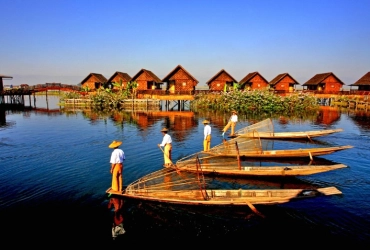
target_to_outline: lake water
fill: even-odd
[[[173,161],[202,150],[203,127],[202,120],[207,119],[212,122],[212,147],[222,142],[221,131],[230,115],[207,111],[145,111],[106,113],[97,113],[75,109],[62,109],[57,106],[58,97],[49,96],[46,104],[43,96],[37,96],[38,109],[21,111],[2,110],[3,121],[0,126],[0,212],[3,244],[10,243],[16,246],[72,246],[77,243],[94,246],[99,243],[109,246],[125,247],[127,243],[139,245],[164,246],[170,240],[176,240],[172,248],[191,243],[204,243],[209,246],[213,243],[224,243],[228,246],[243,246],[247,247],[268,245],[289,247],[316,246],[326,243],[330,246],[349,244],[354,247],[370,247],[370,120],[367,112],[344,111],[326,107],[315,115],[308,118],[273,118],[275,131],[297,131],[341,128],[345,131],[316,139],[315,143],[328,146],[349,145],[353,148],[320,157],[325,160],[346,164],[347,168],[309,176],[285,179],[249,178],[224,178],[231,183],[245,183],[261,188],[289,188],[309,186],[335,186],[344,194],[295,201],[279,205],[255,207],[265,216],[258,216],[247,208],[183,206],[108,198],[105,192],[111,182],[110,166],[109,161],[111,150],[108,146],[113,140],[123,140],[121,148],[125,151],[124,181],[126,185],[147,174],[162,168],[164,154],[156,145],[162,141],[161,127],[168,127],[173,140]],[[275,149],[312,147],[311,142],[273,142]],[[263,119],[239,114],[238,129]],[[116,238],[112,238],[112,227],[114,223],[122,225],[125,232]],[[120,207],[115,212],[114,205]]]

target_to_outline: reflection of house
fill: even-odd
[[[163,82],[167,83],[166,90],[167,90],[171,93],[175,93],[177,91],[191,91],[195,90],[195,86],[200,82],[196,79],[180,65],[179,65],[173,69],[167,76],[162,79],[162,83]]]
[[[180,112],[176,111],[172,112],[164,111],[153,111],[151,112],[136,112],[132,113],[132,117],[137,123],[140,128],[142,133],[146,131],[156,123],[158,122],[162,122],[165,124],[160,127],[168,127],[170,131],[172,138],[176,138],[177,141],[183,141],[192,133],[192,129],[197,127],[197,124],[194,118],[194,112],[188,111],[182,111]]]
[[[304,89],[308,90],[319,91],[326,93],[341,91],[344,84],[342,81],[331,72],[327,72],[329,73],[325,73],[317,74],[310,79],[305,83],[302,85]]]
[[[206,83],[211,91],[219,91],[224,90],[225,84],[227,89],[232,88],[234,83],[237,83],[237,81],[227,72],[223,69],[221,70],[209,80]]]
[[[107,81],[107,80],[102,74],[94,73],[90,73],[81,83],[81,87],[84,88],[88,87],[91,90],[95,89],[99,89],[100,87],[104,87],[104,86]]]
[[[293,92],[295,88],[295,85],[299,85],[299,83],[292,77],[287,73],[283,73],[278,75],[275,78],[269,82],[271,88],[272,88],[277,91],[286,92]]]
[[[338,120],[339,120],[340,116],[340,110],[335,107],[325,106],[320,106],[320,109],[317,118],[317,122],[320,123],[324,124],[329,125]]]
[[[121,72],[117,71],[107,80],[107,85],[109,88],[118,89],[120,88],[118,86],[113,86],[113,83],[120,84],[121,84],[121,88],[125,88],[127,87],[127,83],[131,81],[131,77],[126,73]]]
[[[137,90],[144,90],[157,89],[161,89],[161,86],[160,86],[162,83],[160,79],[152,72],[148,70],[144,69],[141,69],[137,74],[132,77],[131,81],[137,83]]]
[[[358,88],[358,90],[366,91],[370,91],[370,72],[367,73],[354,83],[349,85],[350,87],[351,85],[350,89],[353,86],[357,86]]]
[[[268,81],[258,72],[253,72],[248,74],[239,82],[240,88],[240,89],[245,90],[264,89],[268,87],[269,85]]]

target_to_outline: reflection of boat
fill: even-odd
[[[106,192],[110,194],[129,198],[169,203],[177,204],[198,205],[220,205],[243,206],[248,206],[253,210],[255,204],[263,204],[270,205],[284,203],[303,198],[311,198],[320,196],[341,194],[341,191],[334,187],[302,189],[301,188],[293,189],[274,188],[270,189],[254,189],[236,187],[229,189],[230,182],[222,183],[215,179],[207,179],[199,172],[195,173],[183,172],[178,173],[175,169],[169,168],[165,168],[149,174],[129,184],[123,192],[118,192],[112,191],[110,187]]]
[[[235,132],[235,136],[251,138],[270,139],[310,139],[316,137],[324,136],[335,133],[343,131],[343,129],[326,129],[322,130],[304,131],[278,132],[274,132],[273,124],[271,119],[268,118],[264,120],[240,129]]]
[[[197,172],[199,167],[204,174],[228,175],[241,176],[297,176],[310,175],[329,171],[348,167],[343,164],[335,164],[311,165],[311,163],[304,165],[294,165],[290,164],[270,166],[266,165],[262,166],[254,166],[253,162],[249,162],[236,159],[231,159],[228,157],[215,157],[205,154],[199,153],[199,154],[186,157],[179,160],[172,166],[181,171]]]

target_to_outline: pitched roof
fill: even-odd
[[[352,84],[349,85],[351,86],[367,85],[370,85],[370,72],[367,73],[354,83]]]
[[[180,69],[181,69],[191,78],[197,83],[199,83],[199,81],[195,78],[187,71],[180,65],[179,65],[175,67],[167,76],[162,79],[162,82],[166,82]]]
[[[291,76],[287,73],[283,73],[276,76],[276,77],[269,82],[269,84],[274,86],[275,85],[279,83],[283,78],[287,76],[291,78],[291,80],[292,78],[294,82],[293,83],[297,85],[298,84],[299,86],[299,83]]]
[[[117,76],[118,76],[128,82],[129,81],[131,81],[131,77],[126,73],[121,72],[117,71],[108,79],[107,83],[108,82],[110,82]]]
[[[330,76],[334,76],[343,86],[345,84],[337,77],[331,72],[327,72],[329,73],[323,73],[317,74],[310,79],[305,83],[304,82],[303,86],[312,85],[317,85],[323,82],[324,80]]]
[[[227,76],[228,76],[235,82],[237,82],[230,74],[223,69],[221,69],[218,73],[214,75],[211,79],[206,82],[207,86],[208,85],[213,81],[219,76],[223,73],[227,74]]]
[[[257,75],[258,75],[268,83],[268,81],[258,72],[252,72],[248,74],[239,82],[239,84],[243,84],[250,81],[251,79]]]
[[[96,73],[90,73],[85,79],[84,78],[82,82],[81,80],[81,84],[87,81],[90,77],[95,76],[99,81],[99,82],[103,83],[107,82],[107,80],[102,74]]]
[[[150,71],[145,69],[140,69],[142,70],[138,70],[140,71],[130,79],[133,81],[135,81],[139,76],[140,75],[143,73],[146,73],[150,75],[156,83],[160,83],[161,81],[154,73]]]

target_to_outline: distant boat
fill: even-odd
[[[274,131],[272,120],[268,117],[267,119],[245,127],[236,131],[234,136],[230,136],[231,138],[240,137],[252,138],[269,139],[282,139],[286,140],[289,139],[293,140],[298,139],[307,139],[311,140],[311,138],[319,137],[324,136],[343,131],[343,129],[326,129],[322,130],[304,131],[277,132]]]

